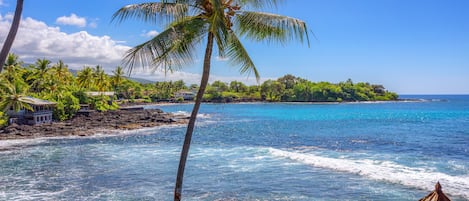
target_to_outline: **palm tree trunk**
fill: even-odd
[[[23,0],[17,0],[17,3],[15,13],[10,30],[8,35],[5,41],[1,51],[0,54],[0,73],[3,69],[3,67],[6,59],[9,53],[18,30],[22,12],[23,8]]]
[[[185,136],[183,147],[181,153],[178,170],[175,189],[174,196],[174,201],[180,201],[181,199],[182,187],[184,171],[187,158],[190,147],[191,140],[199,108],[209,79],[211,60],[213,45],[213,40],[214,36],[213,33],[209,32],[208,37],[207,45],[204,59],[203,72],[200,87],[196,97],[195,103],[192,111]]]

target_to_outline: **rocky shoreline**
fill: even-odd
[[[37,125],[33,126],[12,124],[0,130],[0,140],[25,139],[30,139],[46,137],[84,136],[90,136],[97,133],[114,134],[121,130],[130,130],[164,125],[181,124],[187,123],[188,116],[179,115],[175,115],[171,113],[166,113],[159,109],[128,108],[124,108],[116,111],[96,112],[97,111],[77,115],[73,118],[69,120],[61,122],[55,122],[48,124]]]

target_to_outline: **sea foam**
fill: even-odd
[[[273,148],[269,148],[269,152],[274,156],[278,157],[287,158],[310,166],[355,174],[372,179],[390,182],[425,190],[431,191],[434,190],[434,185],[438,180],[442,184],[444,192],[450,195],[459,196],[469,199],[469,175],[464,175],[454,176],[439,172],[435,172],[423,168],[409,167],[389,161],[383,161],[364,159],[348,159],[330,158],[308,153],[291,152]]]

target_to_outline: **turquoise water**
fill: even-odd
[[[433,190],[436,181],[440,181],[444,192],[454,200],[469,200],[469,96],[413,96],[426,100],[421,102],[364,103],[336,104],[264,104],[260,103],[244,104],[204,104],[201,109],[186,169],[183,192],[184,200],[418,200]],[[123,132],[118,136],[98,136],[89,138],[45,139],[25,141],[2,141],[0,146],[10,148],[0,152],[0,200],[171,200],[180,152],[185,128],[175,126]],[[168,112],[189,113],[193,105],[179,105],[157,106]]]

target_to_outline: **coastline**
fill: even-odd
[[[113,135],[117,134],[121,131],[135,130],[145,128],[157,127],[167,125],[177,125],[187,123],[187,116],[181,115],[177,115],[170,113],[166,113],[159,109],[134,109],[124,108],[119,110],[103,112],[93,112],[89,114],[80,114],[69,120],[61,122],[54,122],[45,124],[30,126],[32,125],[22,125],[12,124],[0,130],[0,141],[9,140],[16,140],[61,137],[71,137],[75,136],[79,137],[92,136],[99,134],[104,135]]]
[[[33,126],[29,125],[21,125],[13,124],[0,129],[0,141],[11,140],[19,140],[43,138],[47,139],[57,137],[82,137],[100,135],[108,136],[118,134],[119,132],[147,128],[157,127],[165,125],[177,125],[186,124],[189,117],[178,114],[166,113],[159,109],[144,109],[145,106],[178,105],[176,104],[193,104],[192,100],[178,103],[170,102],[134,103],[121,104],[121,109],[113,111],[101,112],[96,111],[88,115],[82,114],[77,115],[72,119],[61,122],[54,122],[47,124],[37,125]],[[266,103],[307,104],[344,104],[377,103],[402,102],[423,102],[426,100],[418,99],[400,99],[392,101],[367,101],[345,102],[276,102],[254,101],[212,102],[204,102],[204,104],[243,104]]]

